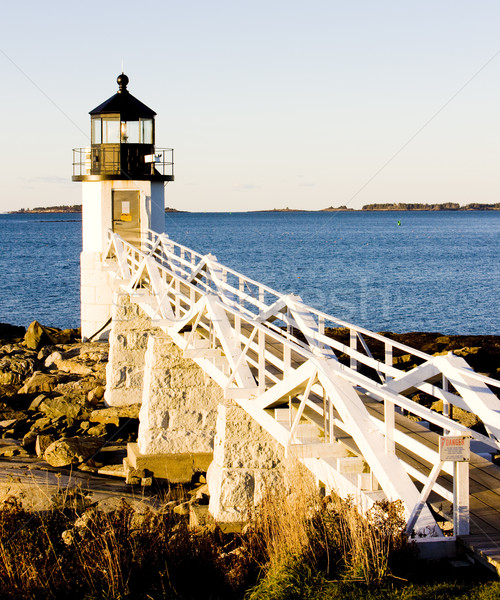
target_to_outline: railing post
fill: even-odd
[[[181,314],[180,313],[180,281],[177,277],[174,285],[174,289],[176,293],[175,298],[175,314],[177,318],[180,318]]]
[[[443,416],[448,417],[450,417],[450,404],[447,400],[443,399]],[[444,376],[446,375],[442,375],[442,387],[443,391],[448,391],[448,379]]]
[[[395,403],[386,398],[385,397],[384,402],[384,411],[385,433],[385,450],[387,454],[395,454],[395,442],[394,438],[395,426]]]
[[[283,361],[284,363],[283,374],[285,378],[290,372],[291,370],[291,349],[289,345],[288,344],[284,344],[283,349]]]
[[[329,398],[327,399],[328,405],[329,429],[329,442],[332,443],[336,441],[335,434],[334,426],[333,413],[333,404],[332,400]]]
[[[385,364],[388,366],[392,367],[393,365],[393,349],[392,344],[389,343],[391,342],[385,342]],[[387,382],[393,378],[389,374],[385,374],[385,381]]]
[[[357,350],[357,340],[358,342],[357,332],[351,329],[350,330],[350,348],[356,350]],[[354,370],[357,370],[357,360],[351,356],[350,359],[350,368]]]
[[[324,317],[320,316],[319,315],[318,322],[318,332],[323,335],[324,335],[325,331],[325,321]]]
[[[258,336],[258,382],[259,394],[265,392],[265,332],[259,329]]]

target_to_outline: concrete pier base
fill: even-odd
[[[283,485],[285,472],[284,449],[255,421],[241,408],[232,401],[225,400],[219,404],[213,461],[207,474],[207,479],[210,495],[209,512],[216,521],[234,529],[247,521],[253,510],[264,498],[269,491]]]
[[[137,445],[129,445],[127,459],[131,468],[139,470],[146,469],[158,478],[163,478],[176,483],[188,483],[196,472],[206,472],[212,459],[217,411],[217,407],[223,396],[222,389],[208,377],[193,360],[184,358],[182,351],[176,346],[169,336],[158,330],[149,334],[144,363],[142,402],[139,418],[140,424]]]
[[[127,457],[124,463],[125,472],[141,478],[150,474],[159,479],[165,479],[172,483],[187,483],[191,481],[194,474],[207,471],[213,456],[212,452],[206,453],[198,453],[154,454],[145,455],[140,453],[137,443],[129,443],[127,446]]]

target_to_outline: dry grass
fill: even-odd
[[[27,512],[15,498],[0,504],[0,598],[44,600],[64,598],[92,600],[96,599],[155,598],[197,599],[209,597],[218,598],[235,598],[256,580],[249,580],[251,570],[246,557],[236,552],[238,541],[235,536],[225,536],[215,528],[195,531],[188,528],[184,520],[172,512],[135,511],[125,503],[116,510],[106,513],[88,505],[84,495],[77,492],[63,491],[54,498],[53,509],[41,512]]]
[[[291,566],[304,565],[322,571],[327,576],[362,582],[368,586],[379,585],[390,576],[390,557],[392,552],[399,551],[407,545],[404,533],[405,522],[401,503],[376,503],[366,515],[361,516],[353,499],[344,500],[334,495],[321,499],[313,482],[298,466],[288,470],[293,473],[286,488],[269,490],[267,496],[257,512],[251,530],[251,542],[256,558],[269,574]]]

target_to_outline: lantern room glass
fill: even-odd
[[[141,119],[142,129],[142,143],[147,144],[154,144],[153,135],[153,119]]]
[[[124,121],[120,121],[118,116],[109,116],[105,117],[93,117],[91,129],[91,144],[115,144],[119,143],[126,144],[154,144],[154,130],[153,119],[144,119]]]
[[[120,126],[120,143],[139,144],[153,144],[153,123],[152,119],[141,119],[138,121],[121,121]]]

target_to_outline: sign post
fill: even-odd
[[[440,461],[453,461],[453,515],[454,535],[468,535],[470,531],[469,520],[469,472],[470,450],[470,437],[466,436],[440,436],[439,443]]]

